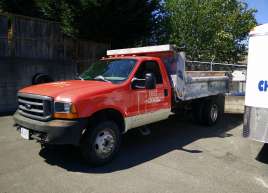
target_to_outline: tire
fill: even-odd
[[[119,128],[119,127],[115,122],[111,121],[105,121],[97,124],[91,128],[89,128],[82,138],[81,147],[81,151],[84,158],[89,164],[99,166],[99,165],[103,165],[111,161],[115,156],[118,153],[121,142],[121,134]]]
[[[32,79],[32,83],[33,85],[45,83],[53,82],[53,80],[49,75],[41,73],[39,73],[35,75]]]
[[[203,114],[203,123],[206,125],[211,126],[217,123],[222,117],[224,109],[224,96],[216,96],[218,97],[213,97],[212,99],[205,101],[204,105]]]

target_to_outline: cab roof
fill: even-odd
[[[124,49],[108,50],[107,52],[107,56],[118,56],[135,55],[141,55],[151,53],[155,53],[170,52],[174,52],[176,51],[176,47],[175,45],[165,44],[167,45],[149,46],[144,47],[128,48]]]
[[[147,56],[131,55],[114,55],[116,56],[103,57],[102,60],[106,60],[121,59],[128,59],[143,60],[150,60],[159,58],[160,57],[151,56]]]

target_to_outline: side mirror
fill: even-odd
[[[148,89],[155,89],[156,87],[156,78],[154,74],[152,73],[146,73],[145,78],[145,88]]]
[[[133,78],[132,81],[131,85],[132,89],[145,89],[145,79],[143,79]]]
[[[131,83],[132,89],[155,89],[156,87],[156,79],[153,73],[146,73],[145,78],[146,79],[142,79],[134,78],[132,80],[132,85]]]

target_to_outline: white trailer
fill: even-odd
[[[246,85],[245,106],[244,123],[243,136],[261,142],[268,143],[268,24],[264,24],[256,27],[250,32],[249,45],[248,61],[247,76]]]

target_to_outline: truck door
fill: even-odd
[[[153,73],[156,78],[156,89],[148,89],[142,88],[136,89],[132,89],[132,94],[133,99],[132,100],[137,106],[136,110],[136,115],[133,119],[132,123],[132,127],[136,127],[144,125],[162,120],[168,118],[171,110],[168,93],[168,85],[164,83],[159,64],[155,61],[152,60],[148,61],[144,61],[140,66],[135,75],[135,78],[140,79],[145,79],[145,73]]]

